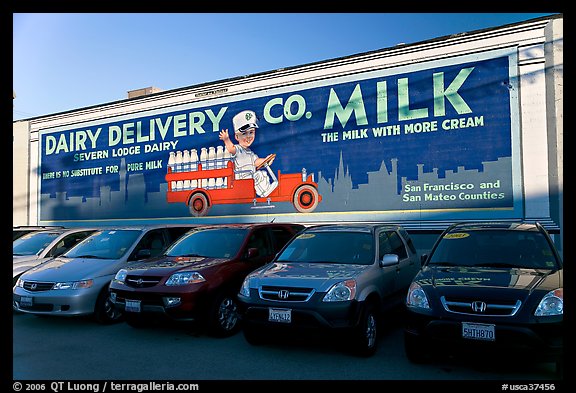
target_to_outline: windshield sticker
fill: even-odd
[[[299,236],[298,235],[298,239],[307,239],[315,237],[315,235],[313,234],[303,234]]]
[[[444,239],[460,239],[468,237],[470,235],[467,233],[451,233],[444,236]]]

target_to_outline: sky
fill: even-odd
[[[550,15],[555,13],[13,13],[13,90],[16,97],[13,101],[13,121],[52,114],[127,99],[129,91],[154,86],[165,91],[348,56],[392,47],[400,43],[409,44],[454,34],[495,27]]]

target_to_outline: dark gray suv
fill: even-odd
[[[407,357],[414,362],[422,362],[436,354],[456,353],[473,354],[477,359],[483,355],[491,357],[513,355],[531,359],[557,362],[558,374],[563,373],[563,263],[547,231],[537,223],[478,222],[455,224],[444,231],[428,255],[423,255],[423,266],[411,285],[406,297],[407,321],[405,329],[405,348]]]
[[[309,227],[289,242],[272,262],[253,272],[245,279],[238,296],[245,337],[249,343],[255,344],[261,342],[264,332],[285,329],[319,328],[344,333],[351,337],[352,348],[358,355],[369,356],[376,352],[378,319],[383,311],[401,303],[407,290],[420,265],[416,250],[408,233],[400,226],[380,224],[335,224]]]

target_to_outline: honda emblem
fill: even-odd
[[[284,300],[288,299],[289,295],[290,294],[288,290],[279,290],[278,293],[278,298]]]
[[[486,303],[481,301],[474,301],[471,305],[472,310],[475,312],[479,313],[483,313],[486,311],[487,307]]]

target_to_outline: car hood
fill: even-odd
[[[21,261],[34,260],[39,258],[40,257],[36,254],[30,255],[14,255],[13,253],[13,260],[14,262]]]
[[[460,288],[466,288],[470,287],[491,289],[504,288],[531,291],[537,287],[541,287],[544,283],[552,289],[562,286],[562,276],[561,271],[555,270],[532,269],[524,268],[499,268],[477,267],[459,267],[425,266],[415,279],[421,284],[434,286],[437,291],[444,292],[442,291],[451,292]]]
[[[36,255],[35,257],[25,258],[14,258],[13,263],[13,278],[20,274],[40,264],[49,260],[51,258],[38,258]]]
[[[34,281],[68,281],[95,278],[116,273],[123,263],[117,260],[86,258],[73,258],[57,257],[31,269],[22,276],[22,279]]]
[[[197,257],[184,257],[180,256],[176,257],[164,256],[163,257],[150,260],[146,262],[136,262],[125,267],[129,274],[135,275],[162,276],[167,276],[178,271],[187,271],[207,269],[229,261],[229,259],[221,258]]]
[[[371,267],[368,265],[361,265],[326,263],[275,262],[273,262],[251,274],[251,287],[268,286],[285,286],[315,288],[319,292],[327,291],[334,284],[343,280],[355,278]]]

